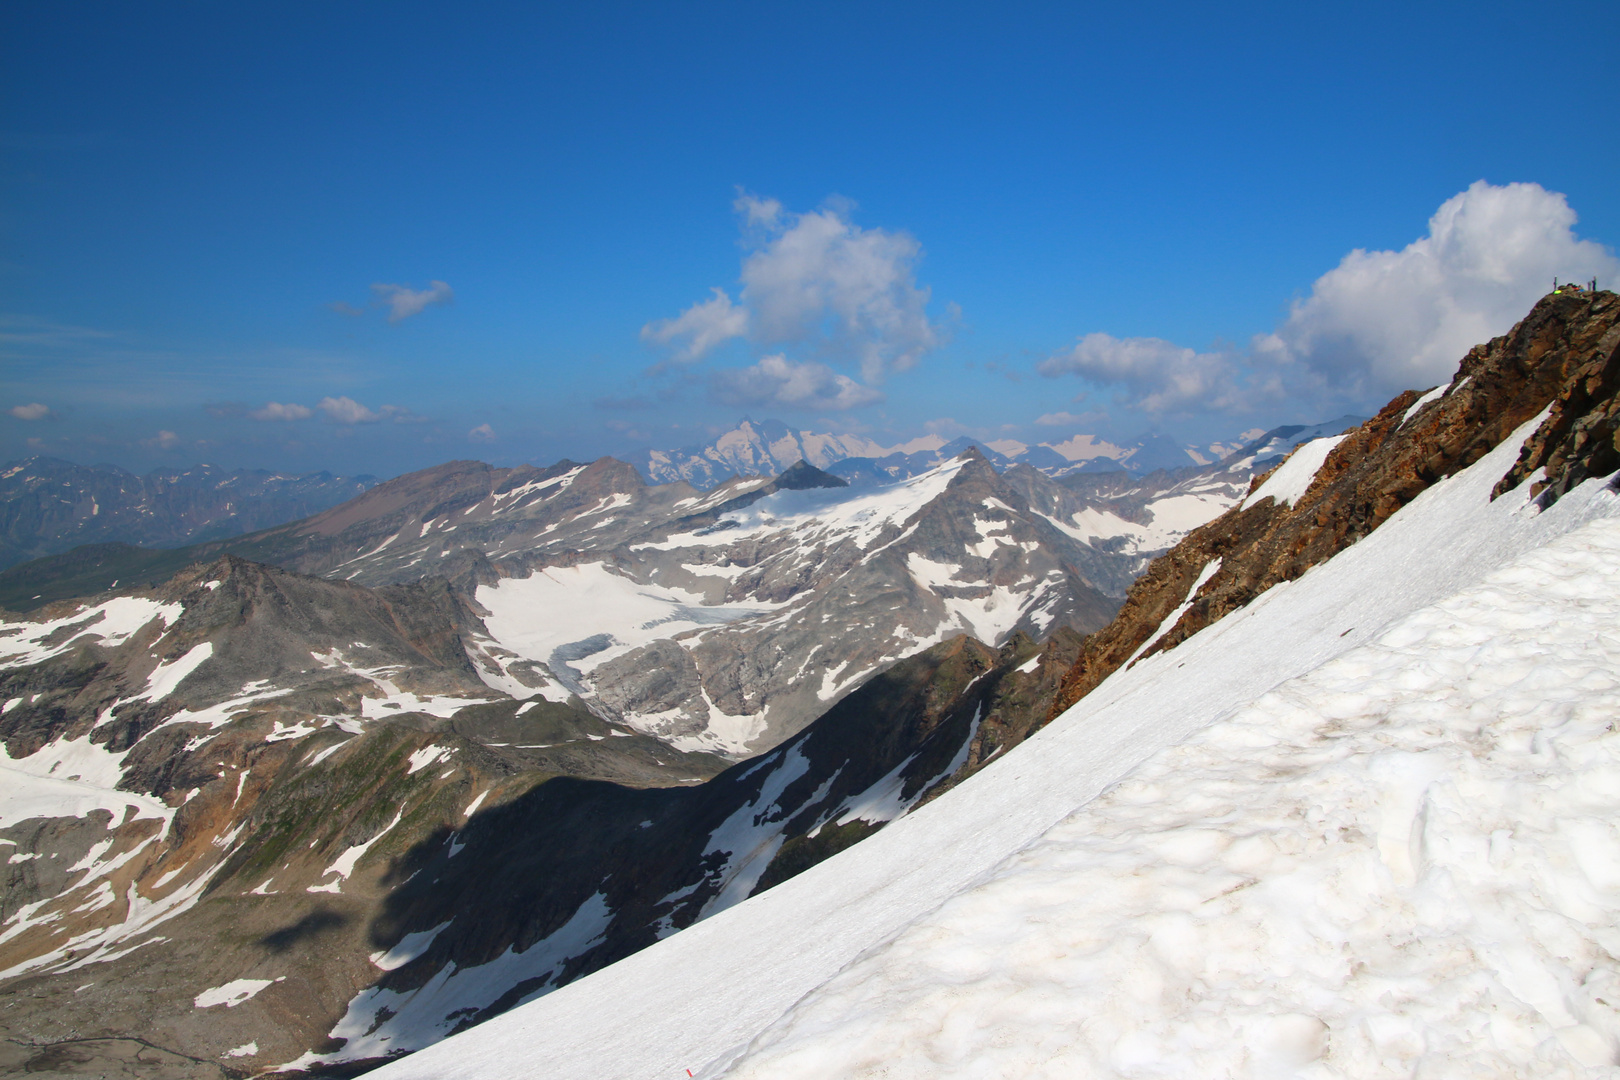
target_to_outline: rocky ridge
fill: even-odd
[[[1171,649],[1197,631],[1244,607],[1266,590],[1297,577],[1363,537],[1428,488],[1474,463],[1525,424],[1543,416],[1517,463],[1496,488],[1498,496],[1530,480],[1534,494],[1549,501],[1578,481],[1620,468],[1615,439],[1620,380],[1620,298],[1610,291],[1545,296],[1512,331],[1468,352],[1449,386],[1399,395],[1375,417],[1337,440],[1305,444],[1286,462],[1254,480],[1245,502],[1192,532],[1152,564],[1131,589],[1114,623],[1089,639],[1052,706],[1054,717],[1090,691],[1113,671],[1151,653]],[[1313,466],[1292,477],[1283,475],[1295,464]]]
[[[1105,624],[1141,560],[1140,549],[1119,543],[1119,533],[1151,533],[1154,510],[1146,504],[1127,510],[1147,526],[1098,512],[1077,525],[1082,500],[1042,477],[1007,483],[984,458],[971,451],[927,474],[882,488],[851,489],[807,464],[773,478],[732,479],[703,494],[682,483],[648,487],[630,467],[613,459],[513,470],[460,461],[390,481],[331,511],[230,543],[164,554],[171,561],[223,552],[370,587],[445,577],[483,623],[465,641],[487,686],[523,698],[539,692],[558,702],[577,694],[599,713],[691,751],[760,752],[794,733],[863,679],[896,659],[960,632],[998,646],[1018,631],[1042,638],[1060,626],[1088,632]],[[1236,498],[1241,486],[1228,477],[1223,497]],[[1044,512],[1028,503],[1041,487]],[[1199,511],[1207,518],[1221,507],[1208,502]],[[116,559],[97,572],[114,574]]]
[[[0,993],[11,1039],[51,1046],[29,1068],[77,1060],[69,1045],[84,1039],[141,1039],[203,1062],[191,1076],[241,1072],[225,1052],[249,1042],[289,1058],[315,1045],[355,991],[378,976],[371,925],[392,890],[387,868],[438,831],[452,830],[483,803],[494,806],[558,775],[626,790],[697,783],[726,767],[722,758],[680,753],[567,702],[517,701],[483,684],[464,641],[478,619],[443,581],[367,589],[228,558],[190,569],[162,588],[47,610],[41,622],[6,624],[0,642],[0,837]],[[245,985],[271,1008],[212,1010],[206,990]]]

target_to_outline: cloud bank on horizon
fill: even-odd
[[[1356,249],[1343,256],[1268,330],[1252,334],[1245,345],[1203,350],[1155,336],[1116,337],[1103,327],[1082,327],[1070,346],[1031,365],[1042,375],[1073,387],[1074,407],[1061,399],[1038,402],[1018,424],[948,417],[921,424],[921,430],[986,439],[1050,432],[1055,441],[1084,432],[1115,439],[1167,424],[1186,431],[1310,421],[1348,411],[1366,411],[1408,388],[1422,389],[1446,381],[1472,345],[1507,331],[1554,280],[1620,280],[1620,260],[1604,245],[1575,233],[1576,215],[1564,195],[1532,182],[1495,185],[1481,180],[1443,202],[1430,218],[1425,233],[1398,250]],[[640,340],[663,355],[640,381],[648,392],[597,400],[598,409],[634,408],[680,417],[660,434],[657,425],[613,420],[604,425],[615,442],[594,452],[624,453],[631,447],[674,446],[673,429],[695,426],[681,403],[695,386],[711,407],[815,417],[824,430],[872,430],[878,406],[908,407],[918,384],[895,376],[930,369],[929,383],[947,382],[956,309],[931,313],[931,287],[917,281],[922,244],[907,232],[856,225],[848,202],[833,200],[812,212],[790,212],[776,199],[740,193],[734,203],[743,248],[736,284],[640,328]],[[366,429],[378,455],[420,424],[412,439],[424,446],[456,442],[522,447],[507,421],[500,437],[483,417],[470,417],[441,434],[445,416],[426,416],[398,404],[366,405],[349,394],[305,390],[309,404],[279,396],[254,407],[240,401],[202,405],[215,421],[241,418],[285,445],[331,446],[319,429],[340,437]],[[102,457],[111,442],[75,433],[75,402],[56,400],[28,387],[3,408],[7,419],[51,438],[18,432],[13,437],[28,453],[61,452],[61,447],[94,445]],[[177,454],[217,451],[222,441],[197,438],[180,414],[150,418],[128,446],[172,461]],[[0,338],[42,351],[41,356],[94,347],[105,333],[16,321],[0,327]],[[455,296],[444,281],[428,286],[373,285],[373,307],[386,309],[390,323],[408,319]],[[884,418],[890,436],[903,441],[920,430]]]
[[[1293,300],[1287,317],[1272,331],[1255,335],[1245,350],[1201,352],[1155,337],[1117,338],[1102,332],[1085,333],[1072,347],[1039,363],[1038,370],[1049,377],[1076,376],[1095,386],[1114,388],[1116,405],[1155,416],[1204,411],[1239,413],[1288,398],[1318,408],[1365,404],[1448,381],[1467,349],[1507,330],[1557,280],[1615,279],[1620,276],[1620,260],[1604,245],[1575,236],[1576,215],[1564,196],[1534,183],[1491,184],[1481,180],[1444,202],[1428,222],[1428,232],[1399,251],[1354,250],[1314,282],[1309,296]]]

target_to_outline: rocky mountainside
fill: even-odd
[[[323,473],[292,476],[257,470],[223,470],[206,464],[182,471],[162,469],[140,476],[112,466],[87,467],[52,458],[34,457],[0,469],[0,569],[82,545],[112,542],[151,547],[171,547],[254,532],[313,514],[359,495],[377,483],[373,476],[338,477]]]
[[[1121,542],[1121,534],[1166,546],[1173,538],[1151,499],[1124,511],[1138,522],[1095,514],[1077,518],[1081,504],[1044,477],[1009,483],[972,451],[912,480],[879,488],[851,488],[805,464],[778,478],[732,479],[703,494],[684,484],[647,486],[631,467],[614,460],[505,470],[459,461],[388,482],[339,507],[300,522],[233,541],[162,554],[165,561],[215,557],[221,552],[372,587],[445,577],[479,614],[488,636],[477,639],[478,669],[493,690],[560,701],[577,694],[598,712],[687,750],[759,752],[790,736],[876,670],[961,632],[997,647],[1019,631],[1042,639],[1063,625],[1084,633],[1105,625],[1141,562],[1144,544]],[[132,572],[116,553],[94,571],[105,579]],[[1217,500],[1190,507],[1207,517],[1220,511]],[[1224,498],[1236,498],[1242,486],[1227,479]],[[1044,492],[1044,510],[1029,503],[1035,487]],[[1168,526],[1184,532],[1189,522],[1177,516]]]
[[[435,835],[454,829],[484,801],[494,807],[555,775],[629,790],[696,783],[726,767],[722,758],[678,752],[568,702],[517,701],[486,686],[473,664],[478,619],[443,581],[369,588],[294,574],[229,557],[189,569],[159,589],[48,609],[39,621],[5,624],[0,655],[0,844],[9,853],[0,890],[0,988],[11,1038],[59,1041],[78,1031],[142,1038],[229,1066],[228,1050],[255,1039],[295,1056],[322,1036],[313,1029],[341,1014],[354,989],[377,977],[373,925],[390,890],[389,867]],[[236,1009],[207,1012],[210,987],[256,992],[274,984],[286,997],[245,1036],[225,1046],[216,1040],[243,1031]]]
[[[0,900],[0,987],[13,1063],[34,1071],[126,1060],[142,1045],[164,1055],[174,1076],[224,1076],[276,1063],[357,1063],[418,1047],[620,958],[816,864],[981,767],[1039,726],[1080,641],[1064,629],[1042,647],[1017,633],[999,651],[958,636],[888,668],[768,756],[730,767],[720,758],[682,751],[584,709],[580,700],[516,699],[488,686],[478,664],[487,634],[475,609],[442,581],[370,587],[295,574],[228,556],[190,569],[158,589],[45,609],[35,621],[6,623],[0,649],[0,844],[9,852]]]
[[[1375,417],[1350,433],[1305,443],[1281,464],[1254,481],[1242,504],[1191,532],[1138,579],[1114,623],[1089,639],[1054,706],[1054,714],[1069,707],[1117,669],[1178,643],[1355,543],[1432,485],[1474,463],[1528,422],[1543,417],[1514,469],[1498,484],[1498,495],[1539,474],[1533,489],[1546,504],[1579,481],[1620,468],[1620,448],[1615,444],[1620,379],[1620,298],[1607,291],[1547,295],[1510,333],[1470,350],[1449,385],[1398,396]]]

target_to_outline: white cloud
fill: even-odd
[[[160,430],[154,437],[142,441],[143,446],[165,450],[171,450],[178,446],[181,440],[175,432],[167,430]]]
[[[390,420],[396,423],[422,422],[426,419],[413,413],[405,407],[385,404],[373,410],[347,396],[333,397],[328,396],[321,399],[316,406],[332,421],[343,424],[367,424]]]
[[[711,387],[715,397],[724,404],[744,407],[765,406],[820,410],[843,410],[880,401],[883,394],[817,362],[796,363],[778,354],[765,357],[750,367],[717,372],[713,375]]]
[[[1124,387],[1129,405],[1149,413],[1163,413],[1202,408],[1224,410],[1243,404],[1236,385],[1236,366],[1231,356],[1224,353],[1201,353],[1158,338],[1117,338],[1104,333],[1092,333],[1081,338],[1073,348],[1042,361],[1037,369],[1046,376],[1073,374],[1097,383]],[[1047,414],[1056,423],[1057,414]]]
[[[1310,296],[1293,304],[1289,316],[1273,333],[1255,338],[1254,358],[1280,366],[1299,364],[1334,387],[1351,394],[1377,397],[1447,381],[1470,347],[1506,332],[1558,279],[1620,278],[1620,261],[1599,243],[1575,237],[1576,216],[1564,196],[1528,182],[1497,186],[1478,181],[1443,204],[1429,221],[1428,233],[1399,251],[1355,250],[1315,282]]]
[[[685,341],[671,359],[684,363],[699,359],[727,340],[747,335],[748,314],[745,308],[734,305],[729,295],[716,286],[710,300],[695,304],[673,319],[660,320],[642,327],[641,339],[649,344],[668,345],[676,341]]]
[[[474,442],[491,443],[496,440],[496,435],[490,424],[486,422],[471,429],[468,433],[469,440]]]
[[[313,415],[312,410],[304,405],[292,403],[284,404],[271,401],[265,404],[262,408],[251,411],[248,415],[252,419],[260,421],[293,421],[306,419]]]
[[[779,202],[744,193],[733,204],[742,225],[746,253],[740,272],[741,290],[736,300],[722,288],[674,318],[648,323],[641,331],[644,342],[676,349],[672,358],[680,362],[697,361],[728,340],[744,337],[760,349],[799,345],[826,361],[857,365],[866,384],[877,383],[891,371],[907,369],[946,340],[946,331],[928,318],[929,290],[916,284],[914,267],[922,249],[909,233],[860,228],[849,219],[846,205],[838,204],[800,215],[785,210]]]
[[[868,383],[879,381],[889,370],[905,370],[943,342],[944,334],[927,318],[928,288],[916,286],[913,267],[921,247],[908,233],[858,228],[836,206],[801,215],[784,214],[777,205],[746,196],[738,200],[739,209],[764,233],[765,242],[744,260],[742,302],[750,311],[752,337],[762,345],[811,341],[835,356],[853,358]]]
[[[327,396],[320,400],[318,406],[329,418],[338,423],[353,424],[379,422],[383,417],[379,414],[346,396],[336,397]]]
[[[453,300],[454,294],[450,286],[443,281],[433,280],[428,289],[418,290],[403,285],[380,283],[374,283],[371,288],[378,301],[386,305],[390,310],[388,318],[390,322],[397,322],[419,313],[430,305],[445,304]]]
[[[783,205],[776,199],[759,197],[750,193],[740,192],[732,207],[743,219],[745,229],[754,230],[758,229],[771,230],[777,228],[784,214]]]
[[[20,420],[31,421],[47,418],[52,415],[52,410],[45,405],[38,402],[14,406],[8,410],[10,415]]]
[[[1470,347],[1508,331],[1552,286],[1553,280],[1620,279],[1620,262],[1606,247],[1574,235],[1575,215],[1564,196],[1528,182],[1496,186],[1480,181],[1445,202],[1430,219],[1428,233],[1399,251],[1354,250],[1314,283],[1310,296],[1294,302],[1286,319],[1272,333],[1257,335],[1246,352],[1198,352],[1155,337],[1119,339],[1100,333],[1086,335],[1070,350],[1041,362],[1038,370],[1047,375],[1073,374],[1100,384],[1122,387],[1124,404],[1153,414],[1198,409],[1233,412],[1289,396],[1311,408],[1376,407],[1394,393],[1447,381]]]

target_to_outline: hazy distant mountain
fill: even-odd
[[[857,485],[908,479],[935,468],[973,447],[1000,470],[1022,463],[1055,478],[1081,472],[1125,471],[1136,476],[1213,465],[1246,448],[1260,460],[1279,455],[1318,432],[1338,433],[1366,419],[1346,416],[1323,424],[1282,427],[1269,432],[1251,431],[1231,440],[1205,444],[1183,443],[1158,432],[1119,445],[1092,434],[1078,434],[1060,441],[1030,445],[1013,439],[979,440],[964,436],[951,440],[933,434],[888,447],[861,435],[838,435],[791,429],[777,420],[744,420],[709,443],[676,450],[650,450],[634,462],[653,484],[682,480],[704,490],[732,476],[776,475],[800,459]]]
[[[732,476],[777,475],[801,460],[822,469],[845,458],[880,456],[892,451],[859,435],[834,435],[792,430],[778,420],[757,422],[744,418],[736,428],[721,435],[708,444],[679,450],[652,450],[635,462],[652,483],[684,481],[704,490]]]
[[[259,470],[223,470],[207,464],[181,471],[162,469],[140,476],[110,465],[88,467],[49,457],[33,457],[0,469],[0,568],[87,544],[117,542],[150,547],[167,547],[248,533],[307,516],[353,498],[376,484],[375,476],[339,477],[326,472],[291,476]]]

